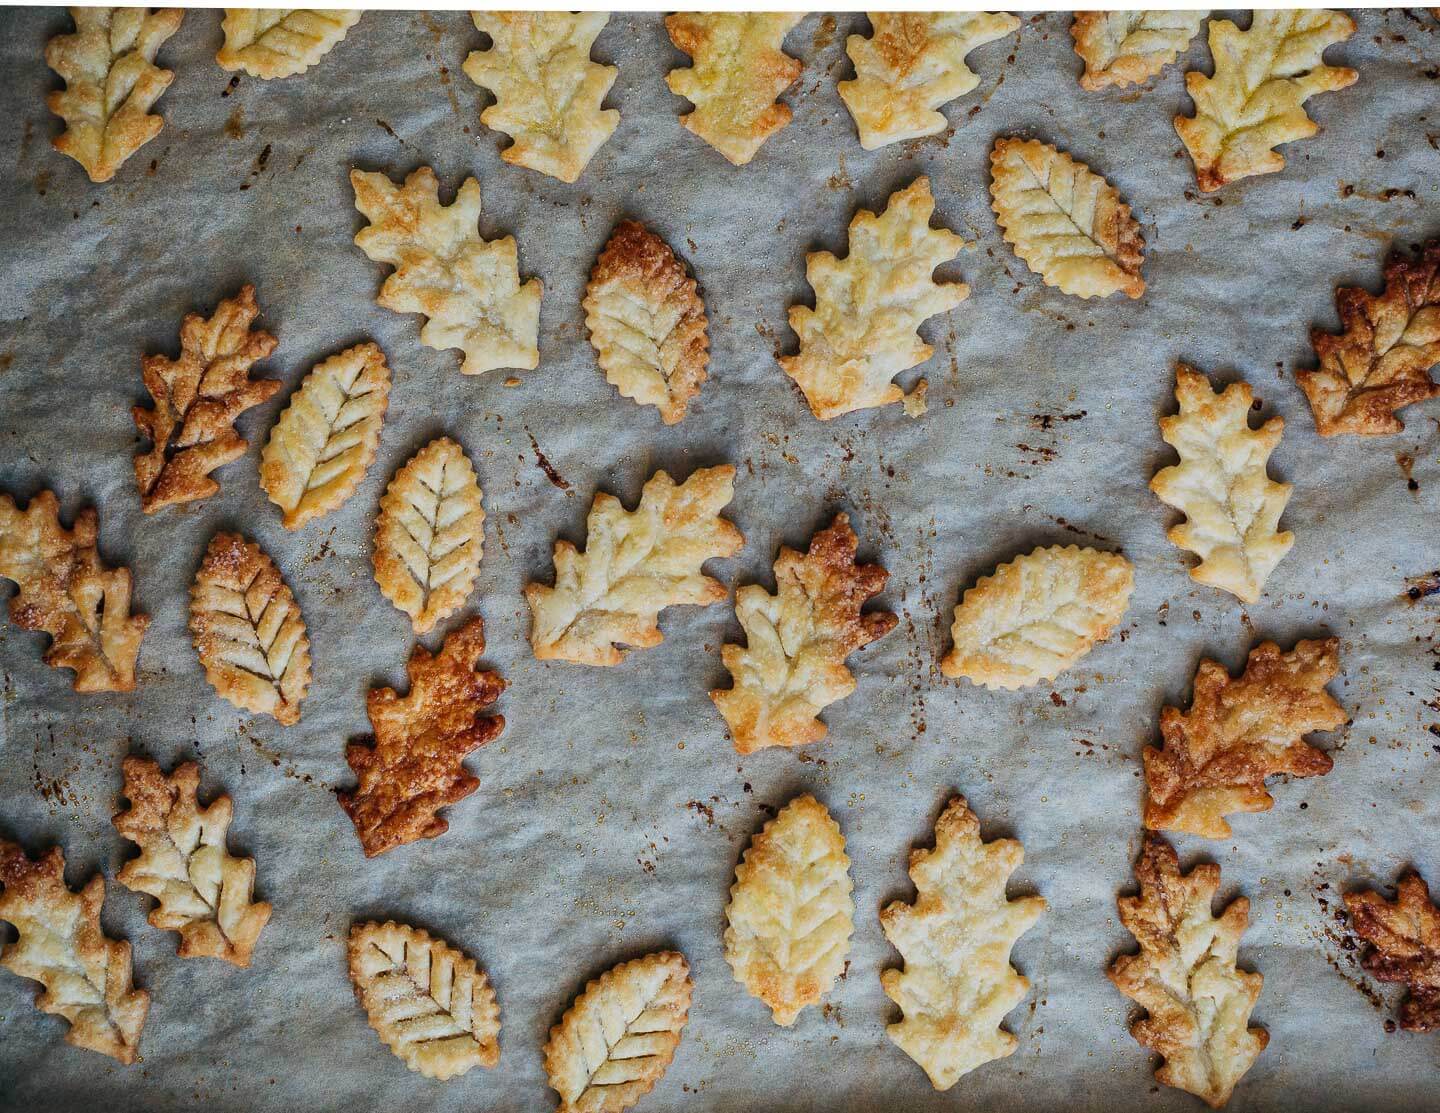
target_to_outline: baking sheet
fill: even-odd
[[[499,161],[504,138],[477,123],[487,98],[459,69],[482,40],[464,13],[371,13],[308,75],[266,83],[218,69],[219,13],[194,10],[160,55],[176,80],[157,106],[166,127],[105,186],[51,150],[43,44],[70,20],[52,8],[0,11],[0,488],[23,498],[51,486],[69,513],[98,505],[104,557],[135,569],[137,608],[152,615],[135,694],[83,696],[39,661],[44,639],[0,621],[0,830],[36,850],[60,842],[73,886],[132,854],[110,825],[127,751],[203,763],[203,791],[234,797],[233,848],[258,860],[258,895],[276,906],[249,970],[175,956],[176,936],[147,927],[148,900],[110,883],[104,925],[133,943],[137,982],[154,996],[140,1065],[127,1068],[62,1043],[63,1024],[30,1008],[31,984],[0,976],[0,1108],[548,1110],[540,1050],[548,1030],[589,977],[660,946],[681,948],[695,971],[695,1003],[677,1058],[643,1110],[1195,1109],[1195,1098],[1157,1086],[1104,967],[1130,941],[1113,910],[1139,848],[1140,754],[1165,703],[1183,703],[1202,655],[1238,668],[1257,639],[1340,634],[1349,729],[1323,741],[1337,761],[1329,777],[1276,786],[1272,813],[1238,818],[1231,841],[1176,840],[1184,862],[1220,862],[1223,895],[1252,899],[1241,960],[1267,978],[1255,1015],[1272,1040],[1231,1101],[1233,1109],[1440,1109],[1436,1037],[1383,1031],[1398,996],[1369,986],[1335,935],[1340,891],[1390,881],[1409,862],[1437,883],[1437,597],[1410,602],[1406,580],[1440,567],[1440,407],[1414,407],[1396,438],[1319,440],[1295,379],[1311,323],[1335,327],[1334,284],[1376,284],[1387,249],[1440,231],[1440,26],[1419,11],[1357,12],[1359,32],[1327,58],[1360,70],[1358,85],[1308,103],[1322,135],[1284,148],[1288,170],[1199,197],[1170,119],[1186,109],[1182,70],[1209,64],[1202,41],[1142,92],[1080,93],[1066,14],[1026,17],[1022,32],[973,53],[980,88],[946,108],[952,133],[864,153],[834,88],[863,15],[808,16],[786,41],[806,70],[789,95],[796,119],[739,169],[679,127],[663,73],[681,63],[656,14],[614,17],[594,53],[618,66],[619,128],[573,187]],[[772,559],[846,508],[863,540],[861,556],[886,565],[899,629],[852,660],[860,689],[829,709],[826,744],[737,758],[705,693],[728,682],[718,647],[741,632],[728,605],[664,613],[665,644],[606,671],[532,659],[522,584],[550,577],[553,540],[582,541],[591,495],[603,488],[632,503],[647,475],[728,461],[740,469],[731,516],[748,538],[742,554],[711,566],[726,583],[772,582]],[[384,482],[419,446],[444,431],[477,461],[488,514],[485,558],[469,610],[485,617],[490,664],[508,677],[505,735],[469,760],[483,787],[448,812],[449,834],[366,862],[332,791],[349,783],[344,742],[366,734],[365,689],[402,682],[413,637],[369,574],[371,523]],[[1008,1019],[1020,1049],[939,1095],[882,1030],[895,1017],[877,974],[897,961],[876,920],[887,900],[911,897],[905,861],[952,791],[968,795],[988,836],[1018,836],[1028,852],[1011,891],[1043,893],[1050,910],[1013,952],[1034,989]],[[974,243],[945,274],[971,283],[971,299],[921,330],[937,349],[928,365],[931,412],[912,422],[895,406],[819,424],[773,361],[794,348],[784,311],[811,296],[802,265],[807,249],[844,251],[849,218],[924,172],[932,177],[939,220]],[[463,378],[456,354],[421,347],[418,320],[373,304],[384,271],[353,246],[352,165],[402,175],[427,163],[447,195],[472,173],[484,190],[483,235],[517,235],[523,274],[544,280],[538,371]],[[1288,426],[1271,473],[1296,485],[1285,520],[1297,540],[1255,607],[1192,584],[1147,479],[1169,459],[1154,422],[1170,409],[1177,358],[1227,379],[1242,374]],[[722,954],[723,911],[738,855],[771,813],[803,790],[825,800],[847,836],[857,924],[846,978],[787,1031],[733,981]],[[179,322],[251,281],[279,348],[260,368],[288,389],[238,421],[251,452],[219,473],[220,496],[145,518],[131,474],[142,353],[177,350]],[[1138,581],[1122,633],[1048,688],[1001,694],[943,680],[936,667],[959,590],[999,562],[1040,543],[1124,549]],[[989,210],[987,154],[993,137],[1019,131],[1057,143],[1117,184],[1146,230],[1146,297],[1085,303],[1045,288],[1004,245]],[[619,397],[597,371],[578,303],[595,254],[625,215],[663,234],[700,277],[710,317],[711,377],[678,427]],[[381,1046],[350,993],[342,944],[351,922],[374,916],[424,926],[474,955],[491,974],[502,1008],[501,1065],[443,1085],[411,1073]],[[274,556],[304,608],[315,675],[299,726],[239,714],[207,686],[186,632],[188,583],[218,528],[239,529]],[[342,510],[291,535],[256,484],[258,450],[293,387],[316,361],[366,337],[382,344],[396,378],[377,463]]]

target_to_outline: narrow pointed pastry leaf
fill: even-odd
[[[1369,947],[1361,959],[1362,967],[1379,981],[1404,984],[1408,992],[1400,1010],[1400,1025],[1404,1030],[1425,1032],[1440,1029],[1440,908],[1431,902],[1427,885],[1418,873],[1409,872],[1398,881],[1396,900],[1389,901],[1372,889],[1344,895],[1353,932]]]
[[[1076,52],[1085,62],[1085,70],[1080,79],[1081,88],[1094,92],[1110,86],[1123,87],[1144,82],[1174,62],[1198,33],[1207,13],[1203,11],[1132,10],[1128,11],[1075,11],[1071,29]]]
[[[225,41],[215,60],[226,71],[241,70],[260,79],[284,78],[302,73],[317,63],[346,37],[363,13],[359,11],[331,9],[227,9],[222,24]]]

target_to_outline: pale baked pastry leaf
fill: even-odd
[[[520,284],[517,247],[513,236],[487,241],[477,233],[482,194],[475,178],[467,178],[450,206],[440,205],[438,184],[432,168],[421,166],[398,188],[385,173],[351,170],[356,207],[370,223],[355,236],[355,242],[371,260],[395,267],[382,286],[376,303],[395,312],[424,314],[427,320],[420,333],[421,343],[438,350],[457,348],[463,351],[462,374],[479,374],[498,368],[534,369],[538,364],[538,324],[542,285],[537,278]]]
[[[302,73],[317,63],[340,42],[361,17],[362,11],[331,9],[227,9],[221,24],[225,39],[216,57],[217,64],[227,71],[241,70],[260,79],[284,78]]]
[[[856,79],[838,82],[838,91],[855,122],[862,148],[872,150],[891,143],[939,133],[948,123],[938,107],[974,90],[980,79],[965,63],[969,51],[1010,34],[1020,27],[1019,19],[1008,13],[977,12],[868,12],[873,36],[850,35],[846,49],[855,67]]]
[[[14,942],[0,943],[0,966],[42,985],[35,997],[36,1008],[69,1021],[66,1042],[107,1055],[126,1065],[134,1063],[150,1003],[149,993],[134,988],[130,943],[106,938],[100,920],[105,885],[102,874],[96,873],[78,893],[67,889],[64,879],[64,854],[57,845],[33,862],[18,844],[0,839],[0,920],[10,923],[19,934]]]
[[[843,834],[825,806],[807,794],[793,800],[754,837],[738,866],[727,909],[723,951],[737,981],[771,1009],[774,1022],[788,1028],[806,1006],[817,1004],[843,971],[853,929],[853,888]]]
[[[500,153],[504,161],[541,172],[568,183],[574,182],[620,122],[619,111],[599,107],[619,73],[616,68],[590,61],[591,46],[609,19],[608,13],[472,11],[475,28],[493,39],[491,48],[470,52],[462,66],[468,78],[494,95],[497,101],[481,112],[481,124],[511,136],[513,143]]]
[[[1135,870],[1140,895],[1117,899],[1121,921],[1137,940],[1140,952],[1117,957],[1106,973],[1120,991],[1147,1011],[1130,1026],[1132,1037],[1164,1060],[1154,1075],[1160,1083],[1192,1093],[1214,1108],[1221,1108],[1270,1039],[1267,1030],[1247,1026],[1263,984],[1263,975],[1238,970],[1236,964],[1239,942],[1248,924],[1248,898],[1238,897],[1216,918],[1211,911],[1221,872],[1217,864],[1201,864],[1182,875],[1175,850],[1161,836],[1147,835]]]
[[[1070,545],[1038,548],[998,567],[967,590],[956,607],[951,632],[953,646],[941,662],[941,671],[950,678],[963,677],[991,689],[1017,689],[1053,679],[1085,656],[1096,644],[1108,638],[1125,613],[1134,584],[1133,566],[1121,555]]]
[[[12,580],[19,590],[10,603],[10,618],[23,629],[48,633],[53,642],[42,658],[50,667],[74,669],[73,687],[77,692],[130,691],[135,687],[136,661],[149,620],[147,615],[130,613],[132,578],[129,568],[106,568],[97,550],[98,518],[94,507],[81,511],[68,532],[60,524],[58,500],[52,491],[42,491],[21,511],[12,496],[0,493],[0,579]]]
[[[674,605],[709,605],[726,599],[727,588],[700,570],[707,560],[735,555],[745,543],[742,533],[718,512],[733,499],[734,468],[728,465],[696,470],[678,486],[663,469],[646,481],[636,510],[627,512],[619,500],[605,492],[597,493],[587,520],[586,548],[582,553],[564,539],[554,545],[555,586],[527,583],[524,594],[532,612],[531,645],[537,660],[558,659],[598,666],[618,665],[627,651],[618,647],[651,648],[664,640],[656,622],[660,611]]]
[[[1071,28],[1075,52],[1085,61],[1085,70],[1078,81],[1083,88],[1093,92],[1110,86],[1123,87],[1144,82],[1175,62],[1198,33],[1207,15],[1205,11],[1132,10],[1128,11],[1075,11]]]
[[[214,957],[247,968],[255,945],[272,912],[270,903],[253,901],[254,859],[231,856],[225,843],[234,808],[230,797],[223,794],[202,810],[198,804],[199,767],[191,761],[181,764],[167,777],[155,761],[130,754],[123,762],[124,785],[122,792],[130,806],[112,819],[117,832],[140,848],[140,856],[126,862],[115,879],[130,890],[156,898],[157,904],[148,917],[153,928],[180,933],[179,955]]]
[[[462,952],[423,930],[391,921],[382,924],[374,921],[352,925],[347,947],[349,972],[357,998],[382,1042],[413,1071],[441,1082],[464,1074],[477,1065],[488,1069],[498,1064],[500,1019],[496,998],[485,971]]]
[[[789,325],[799,338],[798,354],[778,359],[782,370],[800,387],[815,417],[824,421],[852,411],[902,401],[906,395],[892,380],[898,373],[928,360],[934,349],[919,337],[918,326],[929,317],[949,311],[968,297],[970,290],[963,282],[935,283],[932,271],[955,258],[965,241],[947,229],[929,227],[935,206],[928,178],[922,176],[890,197],[881,216],[862,209],[852,220],[849,231],[849,253],[843,260],[826,251],[807,254],[807,279],[815,292],[815,308],[797,304],[789,308]]]
[[[1224,817],[1232,813],[1269,811],[1274,800],[1264,787],[1267,777],[1284,773],[1296,778],[1328,774],[1334,764],[1330,756],[1303,741],[1308,733],[1334,730],[1347,722],[1346,713],[1325,687],[1339,672],[1338,638],[1300,641],[1286,654],[1273,642],[1264,642],[1251,651],[1244,674],[1234,680],[1220,662],[1204,659],[1196,672],[1191,709],[1187,714],[1170,705],[1163,709],[1160,723],[1162,747],[1147,747],[1142,754],[1147,791],[1143,823],[1151,830],[1174,830],[1211,838],[1228,838],[1232,831]]]
[[[1324,49],[1348,39],[1357,26],[1347,14],[1323,9],[1253,10],[1250,27],[1243,32],[1230,20],[1211,20],[1208,33],[1214,76],[1191,71],[1186,74],[1186,89],[1195,106],[1194,117],[1175,116],[1175,127],[1193,160],[1198,187],[1207,193],[1245,177],[1281,171],[1286,162],[1275,146],[1315,135],[1320,128],[1307,116],[1303,103],[1313,94],[1343,89],[1358,80],[1356,70],[1322,64]]]
[[[651,1091],[671,1064],[687,1020],[693,989],[687,960],[678,952],[657,952],[616,966],[590,982],[552,1030],[544,1050],[544,1065],[551,1087],[561,1096],[557,1113],[622,1113]]]
[[[1427,884],[1417,872],[1409,871],[1398,880],[1396,900],[1388,901],[1377,891],[1367,890],[1343,895],[1353,932],[1369,947],[1360,960],[1363,968],[1379,981],[1403,984],[1408,992],[1400,1008],[1400,1027],[1406,1030],[1425,1032],[1440,1029],[1440,910],[1431,900]]]

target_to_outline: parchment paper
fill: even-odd
[[[787,39],[805,74],[788,95],[796,119],[740,169],[679,127],[663,74],[683,62],[655,14],[612,18],[594,54],[618,65],[619,128],[573,187],[499,160],[506,139],[478,124],[486,95],[459,68],[483,41],[464,14],[371,13],[307,75],[266,83],[218,69],[219,13],[194,10],[159,56],[176,78],[158,106],[166,127],[105,186],[53,151],[43,45],[70,22],[54,8],[0,12],[0,320],[0,488],[23,499],[53,487],[68,513],[96,504],[105,558],[135,569],[137,608],[152,615],[134,695],[80,695],[39,660],[45,640],[0,621],[0,831],[36,851],[60,842],[73,886],[134,853],[111,827],[126,752],[203,763],[203,793],[234,797],[233,849],[258,861],[258,894],[276,907],[249,970],[175,955],[176,936],[147,926],[149,900],[109,884],[105,929],[133,942],[137,982],[154,994],[140,1065],[127,1068],[62,1043],[63,1023],[30,1007],[32,984],[0,975],[0,1107],[9,1110],[550,1110],[540,1051],[549,1028],[592,976],[658,947],[679,947],[694,965],[695,1003],[677,1058],[642,1110],[1195,1110],[1195,1098],[1158,1086],[1104,967],[1132,942],[1114,914],[1140,842],[1141,753],[1167,703],[1183,705],[1202,655],[1238,669],[1257,640],[1340,634],[1349,729],[1320,741],[1337,759],[1329,777],[1276,786],[1273,812],[1237,818],[1232,841],[1176,840],[1184,862],[1219,861],[1223,896],[1252,899],[1241,961],[1267,979],[1255,1016],[1272,1041],[1235,1093],[1232,1110],[1440,1109],[1437,1037],[1383,1031],[1399,995],[1370,985],[1340,943],[1333,911],[1348,887],[1391,883],[1408,862],[1440,884],[1437,597],[1410,601],[1406,581],[1440,567],[1440,407],[1411,408],[1402,436],[1320,440],[1292,371],[1310,363],[1309,326],[1336,327],[1335,284],[1377,286],[1386,251],[1440,232],[1440,27],[1422,12],[1357,13],[1360,31],[1327,59],[1360,70],[1358,85],[1308,102],[1322,134],[1284,148],[1288,168],[1202,198],[1170,121],[1188,108],[1181,73],[1210,63],[1202,40],[1142,92],[1081,93],[1066,14],[1026,17],[1022,32],[972,54],[981,87],[946,108],[953,134],[863,153],[834,85],[852,72],[842,47],[864,16],[808,17]],[[740,469],[731,516],[748,538],[742,554],[711,567],[726,583],[772,582],[773,557],[847,508],[902,624],[852,660],[860,688],[827,711],[829,741],[801,751],[735,756],[705,692],[729,683],[718,649],[741,634],[729,605],[664,613],[665,644],[607,670],[533,660],[521,586],[552,575],[551,543],[584,540],[584,516],[597,489],[633,503],[646,476],[727,461]],[[448,812],[449,834],[366,862],[332,790],[350,783],[343,745],[367,733],[366,688],[403,682],[411,629],[372,583],[369,558],[376,501],[395,468],[439,432],[459,438],[478,464],[488,514],[485,559],[469,609],[486,619],[489,664],[508,677],[505,735],[469,761],[483,787]],[[912,897],[905,861],[953,791],[967,794],[988,836],[1018,836],[1027,852],[1011,893],[1043,893],[1050,910],[1013,952],[1034,989],[1008,1019],[1020,1048],[940,1095],[883,1033],[894,1011],[877,976],[897,961],[876,920],[885,901]],[[819,424],[773,361],[794,348],[785,308],[813,297],[803,277],[806,250],[845,251],[847,222],[923,172],[932,177],[939,220],[974,243],[944,275],[971,283],[971,299],[922,328],[937,354],[901,382],[929,376],[931,413],[914,422],[894,406]],[[462,378],[457,355],[419,345],[420,320],[373,304],[384,271],[353,246],[352,165],[401,175],[424,163],[435,167],[447,199],[468,173],[483,185],[483,234],[517,236],[523,275],[543,278],[539,369],[507,389],[505,372]],[[1285,520],[1297,540],[1255,607],[1191,583],[1147,479],[1170,459],[1155,420],[1171,410],[1177,358],[1226,379],[1243,375],[1288,426],[1271,473],[1296,485]],[[804,790],[826,801],[849,840],[857,914],[848,975],[788,1031],[734,981],[722,955],[723,912],[738,855],[773,811]],[[220,496],[146,518],[131,475],[142,353],[177,351],[179,323],[252,281],[279,349],[261,368],[288,390],[239,420],[251,451],[219,472]],[[1123,630],[1053,686],[1006,694],[943,680],[936,667],[959,591],[995,565],[1038,544],[1075,542],[1125,551],[1138,581]],[[988,206],[988,153],[993,137],[1021,131],[1059,144],[1116,184],[1146,229],[1145,298],[1084,302],[1045,288],[1004,245]],[[711,378],[677,427],[619,397],[597,370],[578,304],[595,255],[624,215],[663,234],[700,277],[710,317]],[[350,992],[342,944],[352,921],[375,916],[423,926],[471,953],[490,973],[502,1006],[501,1065],[443,1085],[411,1073],[380,1044]],[[297,727],[239,713],[208,688],[186,632],[189,582],[218,528],[238,529],[273,554],[304,608],[315,678]],[[316,361],[366,337],[382,344],[396,376],[378,461],[341,511],[289,535],[255,481],[259,450],[292,388]]]

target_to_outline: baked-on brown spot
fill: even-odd
[[[1398,881],[1396,901],[1387,901],[1373,889],[1344,895],[1354,932],[1372,948],[1362,957],[1361,966],[1380,981],[1404,984],[1409,992],[1400,1009],[1400,1024],[1403,1029],[1425,1032],[1440,1028],[1440,909],[1431,902],[1427,885],[1417,872],[1409,872]]]

